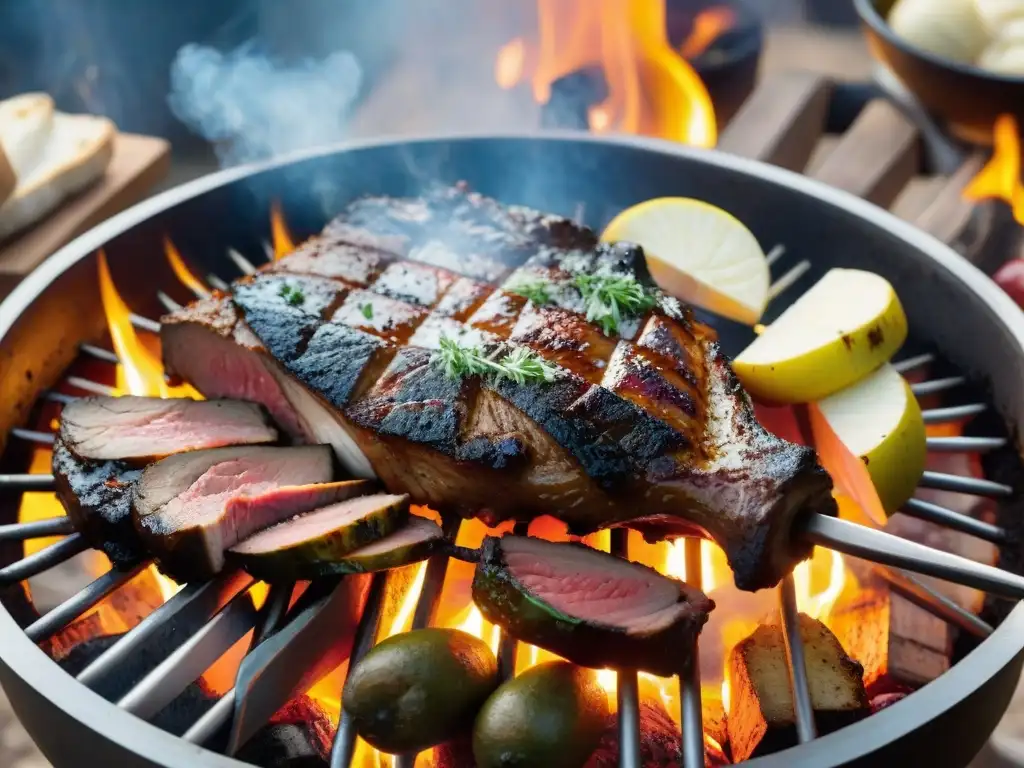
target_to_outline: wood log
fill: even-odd
[[[730,690],[730,704],[727,716],[727,727],[732,758],[737,762],[790,747],[797,743],[794,706],[782,628],[779,624],[763,624],[731,651],[727,667]],[[821,622],[801,614],[799,631],[803,644],[810,695],[819,734],[828,733],[860,719],[870,711],[864,684],[862,667],[848,655],[834,634]]]
[[[844,190],[882,206],[890,205],[920,169],[919,131],[896,107],[886,100],[878,99],[868,104],[813,174],[818,180]]]
[[[776,75],[762,81],[720,136],[718,148],[723,151],[775,164],[791,170],[800,170],[805,167],[823,131],[832,85],[827,78],[807,73],[790,72]]]
[[[952,643],[950,627],[946,623],[891,591],[881,580],[869,577],[861,580],[864,588],[849,602],[838,607],[829,618],[829,624],[842,645],[864,668],[864,683],[870,695],[887,692],[916,688],[936,678],[948,669]]]

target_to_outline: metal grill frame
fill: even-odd
[[[6,639],[0,651],[0,680],[18,701],[15,709],[31,731],[53,728],[53,707],[61,711],[75,727],[92,729],[94,735],[117,734],[116,751],[129,750],[151,765],[191,765],[199,757],[190,744],[133,718],[79,685],[67,690],[67,676],[40,651],[5,612],[0,612],[0,632]],[[1019,605],[982,646],[928,686],[929,696],[914,696],[912,709],[901,702],[863,722],[798,747],[800,759],[825,766],[866,758],[889,744],[897,733],[939,727],[950,704],[968,697],[987,696],[1008,701],[1023,659],[1020,644],[1024,614]],[[1014,305],[979,272],[937,242],[859,200],[790,173],[737,158],[703,153],[656,141],[643,139],[600,139],[573,134],[562,136],[547,134],[546,140],[580,143],[620,144],[679,156],[757,176],[820,198],[823,203],[841,207],[911,244],[969,286],[992,309],[1013,336],[1018,348],[1024,348],[1024,323]],[[291,162],[287,159],[262,166],[223,172],[167,193],[113,219],[66,248],[18,288],[0,307],[0,339],[17,319],[15,312],[44,290],[58,273],[92,253],[111,237],[160,212],[205,191]],[[684,685],[683,724],[700,722],[699,688],[691,681]],[[802,703],[800,674],[794,676],[802,742],[813,738],[813,726]],[[787,766],[796,756],[792,749],[748,762],[754,766]],[[702,764],[702,744],[698,755],[693,739],[684,739],[685,765]],[[791,630],[793,607],[786,579],[781,590],[782,614]],[[208,751],[202,755],[203,765],[245,765]],[[430,612],[431,599],[421,600],[415,623],[424,624]],[[942,476],[929,478],[932,487],[951,487],[957,480]],[[45,626],[28,630],[36,637],[59,620],[59,616],[41,619]],[[111,580],[103,577],[88,590],[101,597]],[[792,657],[800,657],[799,643],[787,643]],[[930,382],[933,392],[956,383]],[[307,158],[334,153],[334,149],[304,154]],[[621,686],[619,695],[629,700],[631,686]],[[363,147],[386,146],[391,143],[375,141],[358,145]],[[152,329],[152,322],[139,317],[138,326]],[[77,550],[77,541],[63,546],[68,551]],[[979,723],[980,734],[992,730]],[[480,137],[488,140],[525,137]],[[686,693],[698,692],[696,703]],[[944,517],[933,508],[926,513]],[[22,574],[30,569],[21,561]],[[998,674],[1011,668],[1013,675]],[[689,549],[699,557],[699,547]],[[1002,536],[998,529],[991,536]]]

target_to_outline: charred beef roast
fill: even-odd
[[[653,540],[700,533],[722,545],[741,589],[772,587],[813,549],[790,535],[795,520],[806,513],[836,514],[829,476],[817,464],[813,450],[777,439],[759,424],[710,327],[695,321],[690,310],[660,293],[647,272],[641,248],[627,244],[598,244],[593,232],[567,220],[501,204],[458,187],[433,190],[417,199],[363,198],[290,255],[235,283],[228,294],[201,300],[163,318],[161,334],[166,371],[209,396],[259,401],[288,433],[309,443],[330,444],[346,469],[357,477],[378,477],[388,491],[443,511],[479,517],[489,523],[552,514],[580,534],[620,524],[637,529]],[[475,375],[452,378],[436,364],[436,350],[444,337],[488,349],[528,349],[555,368],[551,379],[524,381]],[[595,274],[643,286],[643,311],[609,323],[592,311],[583,282]]]

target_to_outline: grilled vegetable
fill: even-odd
[[[498,684],[497,660],[487,645],[480,639],[459,630],[430,628],[392,636],[374,647],[351,671],[343,689],[342,708],[353,720],[359,735],[377,749],[391,754],[424,749],[445,742],[471,730],[476,712]]]
[[[431,191],[422,199],[369,198],[355,201],[325,231],[254,275],[236,281],[228,295],[201,301],[163,318],[161,334],[165,368],[209,397],[245,397],[262,403],[285,430],[306,442],[330,444],[352,477],[378,477],[389,493],[408,494],[413,502],[496,523],[555,515],[577,534],[627,524],[652,539],[705,532],[726,550],[737,584],[746,590],[771,586],[811,553],[811,546],[791,534],[792,523],[810,512],[836,515],[829,476],[817,465],[813,450],[775,438],[761,427],[717,343],[715,331],[658,289],[648,272],[643,250],[627,243],[597,243],[593,232],[572,222],[521,208],[509,208],[458,187]]]
[[[634,667],[663,676],[682,672],[690,662],[689,652],[714,603],[699,591],[648,568],[581,545],[517,536],[485,539],[472,585],[473,598],[486,619],[505,628],[513,637],[551,651],[578,664],[589,667]]]
[[[476,719],[473,730],[473,752],[478,768],[507,768],[511,766],[543,766],[547,768],[582,768],[599,744],[609,713],[607,695],[597,682],[596,672],[558,661],[538,665],[503,684],[486,700]]]
[[[792,746],[797,743],[794,708],[782,629],[779,625],[763,625],[731,650],[727,668],[731,693],[727,725],[732,756],[737,762]],[[833,633],[820,622],[801,613],[800,629],[815,721],[819,733],[828,733],[864,717],[870,711],[863,681],[863,668],[847,655]]]
[[[360,548],[386,538],[408,521],[408,497],[382,494],[351,499],[327,506],[267,528],[232,548],[230,553],[247,570],[256,577],[267,581],[284,580],[307,580],[331,574],[357,572],[345,559],[349,556],[359,557]],[[399,557],[385,568],[404,564]]]

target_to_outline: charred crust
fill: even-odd
[[[285,368],[337,409],[349,404],[366,384],[373,381],[387,363],[395,348],[390,348],[383,340],[362,331],[338,323],[327,323],[320,326],[313,334],[301,355],[293,359],[284,361]]]

